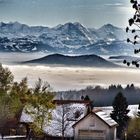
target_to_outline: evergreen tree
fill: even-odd
[[[86,101],[90,101],[90,99],[88,95],[86,95],[84,99]]]
[[[14,78],[12,74],[8,68],[4,68],[0,63],[0,113],[1,111],[0,116],[0,127],[2,127],[7,120],[8,119],[12,117],[14,117],[15,113],[15,104],[16,98],[12,99],[8,93],[9,92],[12,85],[13,81]]]
[[[81,99],[82,100],[84,100],[84,96],[82,94]]]
[[[4,68],[1,63],[0,65],[0,92],[3,93],[7,92],[11,87],[13,83],[14,77],[13,75],[8,68]]]
[[[119,125],[117,129],[117,134],[118,138],[122,138],[125,127],[126,128],[128,121],[129,117],[127,115],[129,111],[127,108],[128,108],[128,104],[126,99],[120,91],[116,96],[114,100],[112,106],[113,104],[113,110],[111,114],[111,118],[115,120]]]
[[[87,104],[87,110],[86,114],[88,114],[92,112],[92,110],[94,107],[93,100],[92,102],[90,98],[87,94],[84,98],[85,101],[89,101],[89,104]]]

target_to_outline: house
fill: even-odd
[[[118,125],[115,121],[110,118],[106,113],[101,110],[93,110],[92,112],[82,118],[73,125],[74,131],[74,139],[77,140],[116,140],[116,128]]]
[[[53,139],[51,140],[58,139],[62,139],[62,124],[65,128],[64,133],[64,137],[68,139],[72,139],[73,137],[73,127],[72,127],[75,122],[80,119],[85,115],[86,107],[87,109],[87,104],[89,104],[89,101],[73,100],[54,100],[55,105],[56,103],[56,107],[52,112],[52,120],[50,120],[48,125],[44,125],[44,129],[43,130],[46,135],[47,139]],[[29,115],[31,114],[25,114],[27,113],[23,111],[21,116],[20,121],[21,122],[28,123],[26,124],[33,122],[33,118]]]
[[[24,137],[25,139],[26,135],[26,131],[27,133],[26,126],[24,123],[20,123],[18,119],[17,121],[17,118],[9,118],[0,129],[0,132],[2,136],[2,139],[4,137],[5,139],[5,136],[15,136],[19,137],[17,136]]]

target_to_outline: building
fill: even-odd
[[[43,130],[46,135],[46,138],[49,140],[53,140],[58,139],[56,140],[62,139],[62,127],[64,127],[64,137],[68,140],[73,138],[73,127],[72,127],[75,122],[80,119],[85,115],[85,112],[87,107],[90,102],[89,101],[75,100],[55,100],[53,101],[56,105],[55,109],[52,110],[52,120],[50,120],[48,125],[44,125],[44,126]],[[33,122],[33,118],[30,115],[23,111],[21,116],[20,121],[21,122],[28,123],[26,124]]]
[[[3,139],[4,136],[4,138],[8,136],[12,136],[13,137],[14,136],[18,138],[18,137],[23,138],[25,139],[26,137],[27,132],[26,125],[24,123],[20,123],[18,119],[17,121],[17,118],[12,118],[10,119],[11,118],[7,119],[7,120],[4,124],[4,125],[0,127],[0,132]]]
[[[77,140],[116,140],[116,128],[118,125],[115,121],[110,118],[106,113],[101,110],[94,110],[89,114],[85,116],[78,121],[73,125],[74,131],[74,139]]]

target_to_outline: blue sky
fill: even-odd
[[[0,0],[0,21],[3,22],[8,22],[12,21],[12,22],[16,21],[30,25],[43,25],[51,27],[55,26],[59,24],[63,24],[67,22],[79,22],[88,27],[93,27],[97,28],[105,24],[110,23],[120,27],[123,27],[127,25],[127,20],[130,16],[131,18],[132,11],[129,2],[129,0]]]

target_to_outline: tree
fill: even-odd
[[[140,117],[140,103],[139,103],[137,116]]]
[[[17,98],[15,99],[19,100],[20,104],[17,104],[21,107],[19,108],[24,108],[25,104],[24,105],[25,101],[25,100],[27,97],[28,96],[31,94],[31,90],[28,86],[27,78],[26,77],[22,79],[21,82],[17,83],[19,82],[14,82],[11,88],[10,92],[9,96],[10,94],[11,99]]]
[[[70,127],[71,127],[70,124],[74,122],[68,120],[69,118],[70,109],[69,105],[65,104],[62,104],[62,105],[58,107],[55,114],[54,115],[54,122],[55,126],[54,129],[55,133],[61,136],[62,136],[62,140],[64,140],[65,135],[66,137],[66,132],[69,131]]]
[[[11,87],[13,83],[14,77],[13,75],[8,68],[4,68],[1,63],[0,65],[0,92],[3,93],[7,92]]]
[[[57,107],[54,111],[53,114],[52,125],[51,127],[53,132],[56,132],[54,133],[62,137],[62,140],[64,140],[64,139],[67,135],[68,137],[70,133],[74,133],[70,131],[73,131],[72,127],[72,123],[73,125],[77,120],[84,112],[84,110],[80,107],[76,105],[67,104],[63,104],[58,106]]]
[[[8,68],[4,68],[0,63],[0,113],[1,111],[0,116],[0,126],[4,126],[2,125],[10,118],[14,116],[16,111],[17,111],[16,109],[17,107],[17,103],[16,105],[17,99],[15,98],[11,99],[13,98],[11,98],[9,93],[12,86],[14,77]]]
[[[88,95],[87,94],[84,98],[85,101],[90,101],[90,99]]]
[[[92,102],[90,98],[87,94],[84,98],[85,101],[89,101],[89,104],[87,104],[87,110],[86,114],[88,114],[92,112],[92,110],[94,107],[93,100]]]
[[[117,135],[120,139],[121,137],[122,139],[123,133],[127,125],[129,118],[127,115],[129,111],[127,108],[128,108],[128,104],[126,99],[121,92],[119,92],[114,99],[112,106],[113,104],[113,110],[111,114],[111,118],[115,120],[119,125],[117,129]]]
[[[51,113],[55,106],[53,103],[53,99],[54,97],[53,92],[50,91],[50,85],[46,82],[42,83],[44,82],[40,79],[37,81],[34,88],[29,88],[28,85],[28,81],[26,77],[22,79],[23,80],[19,83],[15,82],[14,83],[11,89],[10,96],[13,98],[11,99],[15,98],[19,101],[18,102],[19,111],[24,111],[32,117],[33,121],[28,127],[27,125],[27,137],[31,137],[30,136],[31,129],[33,131],[35,135],[42,135],[44,130],[43,130],[46,124],[47,126],[48,124],[51,119]]]
[[[134,117],[136,118],[131,119],[129,123],[127,132],[128,140],[139,140],[140,138],[140,118],[138,117]]]
[[[53,92],[50,91],[50,85],[47,83],[43,83],[41,79],[39,79],[36,83],[35,88],[31,90],[31,91],[26,94],[25,99],[25,108],[24,108],[26,112],[27,113],[32,116],[33,120],[33,122],[30,126],[33,130],[36,135],[42,135],[44,130],[45,125],[48,125],[50,120],[51,120],[52,116],[52,112],[55,107],[54,103],[53,102],[54,95]]]
[[[0,118],[0,126],[3,127],[6,122],[9,118],[13,118],[17,117],[17,114],[21,114],[23,110],[26,110],[27,113],[33,117],[33,122],[31,126],[30,126],[37,135],[40,134],[42,134],[44,125],[49,123],[49,121],[51,118],[51,114],[52,110],[55,106],[52,101],[54,97],[54,96],[50,89],[50,85],[46,83],[48,82],[43,83],[41,79],[39,79],[35,86],[35,88],[29,88],[28,85],[27,78],[23,78],[18,84],[18,82],[14,82],[14,77],[8,68],[4,68],[1,64],[0,67],[0,113],[1,111]],[[19,119],[21,118],[16,118]]]
[[[126,32],[129,33],[129,32],[133,34],[133,37],[131,38],[127,38],[127,42],[133,44],[134,46],[134,54],[138,54],[140,51],[140,49],[138,45],[136,44],[140,44],[140,37],[138,33],[139,33],[139,30],[138,30],[140,27],[140,5],[138,1],[136,0],[130,0],[130,1],[132,5],[132,7],[135,11],[135,12],[133,16],[133,17],[128,20],[129,25],[130,26],[126,27]],[[136,59],[132,60],[131,62],[127,60],[124,60],[123,63],[126,64],[128,65],[126,66],[130,66],[130,64],[131,64],[136,67],[139,68],[140,66],[139,61],[140,63],[140,60],[138,59],[134,60]]]

